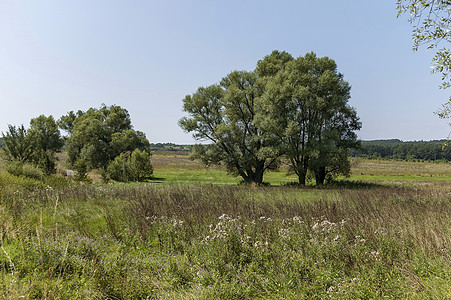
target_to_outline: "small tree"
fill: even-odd
[[[3,135],[6,147],[4,149],[6,156],[9,161],[15,160],[24,163],[31,163],[39,167],[47,176],[55,173],[56,160],[55,153],[61,149],[63,144],[58,127],[52,116],[47,117],[42,115],[36,118],[35,118],[30,121],[30,127],[27,131],[22,124],[20,127],[8,125],[9,131]]]
[[[59,123],[69,134],[67,140],[68,162],[73,165],[77,160],[82,159],[86,162],[88,169],[101,169],[105,171],[110,163],[113,160],[122,153],[131,152],[137,149],[144,151],[149,151],[150,145],[144,133],[133,130],[129,114],[127,110],[115,105],[110,106],[102,105],[99,109],[91,108],[85,112],[80,111],[76,113],[70,112],[65,116],[61,117]]]
[[[55,153],[60,150],[64,144],[59,131],[57,123],[52,116],[47,117],[42,115],[36,118],[35,118],[30,121],[30,128],[27,134],[31,142],[33,149],[33,160],[43,171],[46,175],[50,175],[56,173],[56,160]]]
[[[31,160],[32,155],[33,153],[32,144],[29,137],[27,137],[27,131],[23,125],[16,127],[8,124],[8,130],[6,133],[2,133],[3,137],[4,145],[3,149],[6,156],[7,160],[14,160],[23,162]]]
[[[88,166],[85,160],[81,158],[74,163],[75,175],[75,180],[80,181],[89,181],[88,172]]]
[[[142,181],[148,179],[152,176],[153,172],[153,167],[150,159],[151,155],[150,152],[142,151],[135,149],[132,153],[130,158],[130,162],[133,176],[133,180]]]

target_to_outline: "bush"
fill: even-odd
[[[149,178],[153,173],[153,168],[151,164],[150,157],[150,153],[136,149],[131,153],[122,153],[117,157],[109,164],[107,169],[107,173],[111,179],[118,181],[124,182],[133,181],[143,181]]]
[[[39,154],[37,161],[38,163],[38,167],[43,171],[45,175],[52,175],[56,173],[56,159],[53,153],[48,151],[41,151]]]
[[[8,162],[6,166],[6,171],[12,175],[26,177],[36,179],[41,179],[43,176],[43,172],[37,167],[31,164],[22,162],[22,161],[13,160],[13,161]]]
[[[79,159],[74,163],[74,167],[76,172],[75,176],[75,180],[80,181],[89,182],[90,180],[90,179],[87,175],[88,171],[88,167],[87,162],[83,159]]]

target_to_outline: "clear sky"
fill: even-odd
[[[450,90],[439,90],[440,76],[429,74],[433,52],[422,49],[418,52],[412,52],[411,27],[406,17],[396,18],[395,0],[346,0],[298,1],[234,0],[223,1],[205,0],[119,1],[115,0],[39,1],[0,1],[0,131],[6,131],[8,124],[28,126],[29,120],[42,114],[58,118],[69,111],[114,104],[122,106],[129,111],[135,129],[145,132],[150,142],[194,143],[193,138],[178,127],[177,122],[184,114],[182,110],[182,99],[199,87],[216,83],[232,70],[253,70],[258,60],[276,50],[286,51],[297,57],[313,50],[319,56],[328,56],[337,62],[339,71],[352,86],[350,104],[356,108],[363,126],[359,134],[360,139],[379,139],[426,140],[447,138],[450,128],[445,121],[432,114],[448,99]]]

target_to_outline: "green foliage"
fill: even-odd
[[[46,117],[42,115],[36,118],[35,118],[30,121],[30,128],[27,133],[27,135],[31,141],[33,148],[43,152],[48,152],[53,153],[60,150],[64,144],[64,142],[62,139],[56,122],[52,116]],[[38,158],[41,153],[37,153]]]
[[[6,158],[9,160],[28,161],[30,160],[33,152],[32,145],[29,137],[27,137],[27,131],[23,125],[16,127],[8,124],[8,133],[2,133],[3,137],[4,145],[2,148],[6,154]]]
[[[111,179],[118,181],[124,182],[135,181],[143,181],[151,177],[153,173],[153,169],[151,164],[149,152],[143,151],[138,150],[140,149],[136,149],[131,153],[122,153],[118,156],[109,164],[107,169],[107,173]]]
[[[207,165],[224,164],[229,172],[240,176],[247,182],[262,183],[264,171],[278,168],[281,156],[285,154],[290,160],[294,172],[298,175],[300,184],[305,184],[308,169],[315,172],[318,184],[322,184],[328,173],[349,173],[345,150],[357,146],[355,131],[361,127],[354,109],[348,106],[350,86],[337,71],[335,62],[328,58],[317,58],[313,52],[296,59],[286,52],[274,51],[259,61],[255,72],[234,71],[222,79],[220,84],[198,89],[197,92],[184,98],[184,110],[189,113],[189,117],[182,118],[178,123],[185,131],[192,132],[195,139],[213,142],[207,145],[195,145],[192,157],[200,159]]]
[[[205,88],[201,87],[192,96],[188,95],[184,99],[184,109],[191,116],[183,118],[178,123],[186,132],[194,132],[193,136],[198,140],[208,140],[213,143],[209,145],[196,145],[193,150],[193,158],[200,158],[208,165],[224,163],[229,172],[239,175],[247,182],[262,183],[264,170],[276,168],[280,154],[266,150],[270,142],[265,136],[265,130],[256,126],[254,120],[258,112],[257,101],[261,90],[258,86],[257,76],[254,72],[234,71],[222,79],[220,85],[213,85]]]
[[[447,47],[451,41],[451,2],[447,0],[397,0],[398,15],[405,13],[410,14],[409,22],[413,24],[414,28],[412,37],[414,50],[418,50],[421,45],[427,45],[428,49],[437,48],[440,44],[444,44],[444,48],[440,49],[433,58],[434,66],[433,72],[442,73],[443,79],[443,88],[450,87],[451,53]]]
[[[6,171],[10,174],[16,176],[21,176],[34,179],[40,179],[42,178],[44,174],[42,170],[38,168],[34,165],[29,163],[25,163],[21,161],[13,160],[6,163]]]
[[[442,79],[443,83],[441,88],[447,88],[451,87],[451,53],[449,47],[451,40],[451,2],[448,0],[397,0],[398,16],[405,13],[410,14],[409,22],[414,26],[412,37],[414,50],[418,50],[421,45],[427,45],[428,49],[438,48],[443,44],[443,48],[439,49],[433,58],[433,73],[442,73]],[[451,114],[451,97],[437,113],[442,118],[449,118]]]
[[[447,161],[451,161],[451,148],[447,146],[443,146],[444,141],[427,141],[405,142],[398,140],[376,140],[374,141],[362,141],[359,149],[351,150],[349,154],[354,157],[376,158],[380,158],[404,160],[417,160],[438,161],[442,160]]]
[[[80,181],[89,181],[88,172],[88,166],[85,160],[81,158],[80,157],[74,164],[74,168],[76,173],[75,176],[75,180]]]
[[[61,137],[56,123],[52,116],[47,117],[42,115],[30,121],[30,127],[27,131],[23,125],[19,127],[9,125],[9,131],[3,135],[6,147],[4,149],[8,161],[18,161],[31,163],[37,166],[43,171],[45,175],[50,175],[56,173],[56,163],[55,152],[60,151],[64,143]]]
[[[45,175],[51,175],[56,173],[56,158],[52,151],[41,151],[38,153],[36,153],[37,158],[37,166],[43,171]]]
[[[111,161],[116,157],[122,153],[129,152],[139,149],[143,151],[148,151],[149,147],[149,143],[143,132],[132,130],[130,117],[127,110],[115,105],[109,106],[103,105],[99,109],[91,108],[85,112],[70,112],[59,120],[59,125],[70,133],[67,139],[68,163],[73,164],[79,159],[83,159],[87,164],[89,169],[94,169],[99,168],[105,170]]]
[[[58,121],[58,126],[70,134],[73,132],[74,124],[75,120],[79,117],[83,115],[85,113],[84,112],[80,110],[76,112],[76,113],[72,111],[68,112],[68,114],[64,116],[61,117]]]
[[[345,175],[349,173],[349,164],[347,160],[347,149],[357,146],[356,135],[354,131],[359,130],[361,126],[355,110],[347,104],[350,94],[350,86],[343,78],[342,74],[338,73],[336,63],[328,57],[319,58],[313,53],[309,53],[304,56],[286,63],[284,69],[280,70],[277,75],[268,80],[262,99],[263,114],[260,115],[259,123],[261,127],[268,128],[273,135],[281,152],[286,154],[291,164],[291,168],[298,176],[300,185],[305,185],[307,170],[314,172],[317,184],[323,184],[328,173],[341,173]]]

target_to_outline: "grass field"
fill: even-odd
[[[265,179],[271,186],[261,187],[238,185],[240,179],[229,175],[220,167],[205,168],[185,155],[154,154],[155,178],[148,184],[74,184],[63,178],[39,180],[18,178],[0,171],[0,298],[9,299],[324,299],[451,299],[451,164],[353,160],[351,179],[320,188],[310,186],[302,188],[283,184],[295,181],[296,177],[280,171],[265,174]]]
[[[357,158],[351,158],[352,172],[350,178],[338,178],[355,181],[386,182],[411,181],[451,181],[451,163],[414,162],[387,160],[373,160]],[[186,154],[166,153],[161,154],[154,154],[152,159],[155,170],[153,183],[204,183],[232,185],[238,184],[242,179],[238,176],[234,176],[226,173],[225,169],[220,167],[215,166],[207,168],[197,161],[191,161]],[[282,166],[280,171],[264,173],[264,181],[274,185],[283,185],[289,183],[297,182],[297,175],[287,173],[287,166]]]

